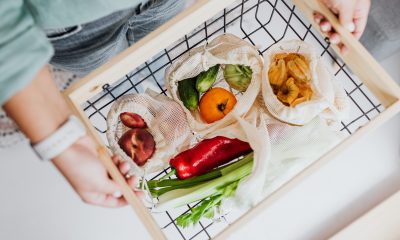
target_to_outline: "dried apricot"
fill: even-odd
[[[287,66],[289,75],[299,81],[307,82],[311,80],[311,73],[310,69],[308,65],[305,61],[298,57],[296,57],[292,60],[288,61]]]
[[[286,103],[290,105],[294,101],[295,101],[298,96],[300,91],[295,82],[293,78],[289,78],[286,82],[280,89],[277,95],[278,98],[281,102]]]
[[[311,78],[311,73],[308,60],[304,55],[297,53],[279,53],[274,56],[274,60],[271,64],[268,73],[269,81],[274,93],[281,102],[287,106],[294,107],[303,102],[310,100],[313,94],[310,84]]]
[[[271,85],[280,86],[282,85],[284,81],[286,81],[288,76],[285,62],[283,59],[281,59],[277,62],[273,62],[270,67],[268,74],[268,77]]]
[[[313,94],[311,87],[307,84],[297,84],[298,88],[299,86],[299,91],[300,91],[297,99],[290,104],[291,107],[294,107],[299,104],[303,102],[308,101],[310,100]]]

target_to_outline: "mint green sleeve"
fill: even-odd
[[[36,25],[32,16],[23,0],[0,0],[0,14],[1,18],[0,25],[0,105],[2,106],[8,99],[28,85],[39,71],[50,59],[54,51],[44,32]]]

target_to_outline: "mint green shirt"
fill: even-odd
[[[0,0],[0,104],[3,105],[6,101],[29,83],[43,66],[48,63],[54,52],[52,46],[44,33],[43,29],[60,28],[68,27],[89,22],[112,13],[116,11],[136,6],[142,1],[138,0],[31,0]]]

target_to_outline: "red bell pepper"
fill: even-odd
[[[170,165],[174,168],[179,179],[185,179],[200,175],[205,173],[236,158],[252,151],[250,145],[246,142],[236,139],[232,139],[221,136],[219,136],[201,141],[192,148],[182,152],[170,160]]]

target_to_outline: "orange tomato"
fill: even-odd
[[[235,97],[231,92],[219,87],[215,87],[206,92],[200,99],[199,108],[201,118],[207,123],[211,123],[221,119],[231,111],[234,107],[237,101]]]

